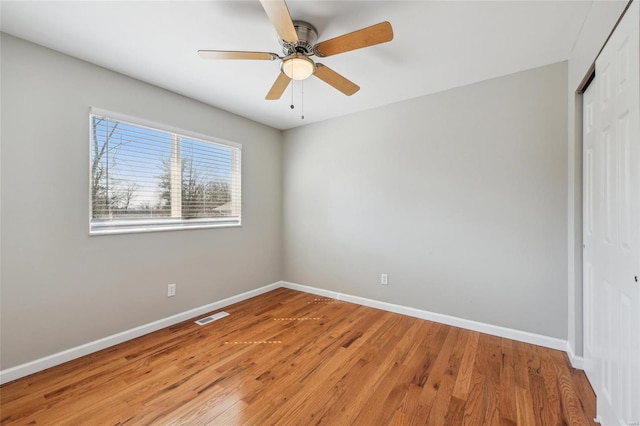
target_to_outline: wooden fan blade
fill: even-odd
[[[288,76],[281,72],[280,72],[276,80],[271,88],[265,98],[267,100],[277,100],[281,97],[285,90],[288,86],[291,80]]]
[[[335,38],[318,43],[314,47],[314,53],[320,57],[325,57],[382,43],[391,41],[393,38],[393,31],[390,23],[386,21],[381,23],[349,33]]]
[[[323,64],[317,63],[316,66],[316,70],[314,75],[331,86],[345,94],[345,95],[350,96],[357,92],[360,88],[359,86],[344,77]]]
[[[274,53],[264,52],[231,51],[207,50],[198,50],[198,54],[204,59],[232,59],[255,60],[272,60],[279,59],[278,55]]]
[[[294,43],[298,41],[298,37],[296,32],[289,12],[286,4],[284,0],[260,0],[261,3],[266,13],[274,26],[279,37],[283,40],[290,43]]]

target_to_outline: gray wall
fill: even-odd
[[[1,80],[2,91],[1,226],[2,230],[1,249],[1,368],[5,369],[280,280],[282,273],[281,238],[281,132],[144,83],[6,35],[2,35]],[[243,144],[243,227],[231,228],[88,237],[89,106],[106,109]],[[177,296],[167,299],[166,291],[168,283],[177,283]]]
[[[284,237],[284,280],[564,339],[567,335],[567,64],[563,62],[285,132],[283,193]],[[389,286],[380,286],[380,273],[389,273]]]

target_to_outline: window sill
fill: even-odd
[[[237,227],[241,227],[241,223],[239,219],[231,220],[227,219],[213,222],[209,220],[205,221],[179,221],[148,223],[143,224],[139,223],[99,224],[90,224],[90,230],[89,235],[93,236],[140,233],[170,231],[174,231],[215,228]]]

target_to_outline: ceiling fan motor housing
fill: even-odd
[[[297,21],[296,19],[293,23],[299,41],[295,43],[290,43],[281,39],[279,41],[283,48],[283,52],[285,56],[288,56],[296,53],[300,53],[309,56],[314,55],[313,47],[316,43],[318,38],[318,34],[315,27],[307,22],[303,21]]]

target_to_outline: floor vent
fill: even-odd
[[[207,317],[200,319],[194,322],[200,325],[204,325],[219,319],[229,316],[229,313],[222,311]]]

